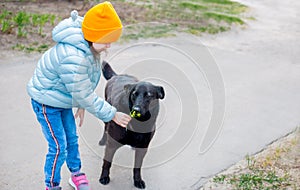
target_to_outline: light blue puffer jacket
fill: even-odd
[[[27,86],[27,91],[30,97],[42,104],[48,105],[53,107],[66,108],[80,107],[85,109],[89,112],[105,122],[109,121],[115,116],[116,109],[103,99],[97,96],[94,91],[100,79],[101,71],[101,64],[94,61],[94,58],[89,48],[88,42],[84,40],[83,34],[81,28],[83,17],[79,17],[77,11],[72,11],[71,17],[60,22],[52,31],[53,40],[57,42],[56,45],[44,53],[38,63],[33,76]]]

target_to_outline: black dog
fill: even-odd
[[[135,77],[127,75],[118,75],[115,73],[107,62],[103,62],[102,67],[103,75],[108,81],[105,90],[105,99],[119,111],[125,113],[130,114],[133,118],[128,125],[127,128],[123,128],[112,121],[105,123],[105,132],[99,143],[101,145],[106,144],[105,151],[105,155],[103,161],[102,172],[99,180],[102,185],[110,183],[109,173],[113,157],[117,149],[124,145],[131,145],[135,150],[135,160],[133,172],[134,185],[138,188],[145,189],[145,183],[142,179],[141,174],[141,168],[145,154],[147,154],[148,146],[155,132],[157,118],[159,110],[159,99],[163,99],[165,95],[163,87],[154,85],[148,82],[144,82],[138,81]]]

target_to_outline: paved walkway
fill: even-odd
[[[278,0],[248,1],[242,1],[251,8],[251,13],[257,20],[248,22],[246,29],[238,29],[215,36],[205,36],[200,39],[205,46],[195,40],[184,37],[189,43],[182,43],[181,38],[155,41],[155,43],[129,47],[122,51],[128,44],[114,47],[110,55],[118,55],[110,58],[113,66],[117,71],[133,74],[165,86],[166,94],[166,99],[162,101],[161,115],[157,132],[145,161],[145,168],[142,173],[148,189],[197,189],[204,183],[206,178],[219,172],[243,158],[247,154],[252,154],[260,150],[268,144],[291,131],[300,124],[300,103],[299,99],[300,89],[300,25],[299,16],[300,2],[291,0],[283,1]],[[0,114],[0,149],[1,153],[0,162],[3,171],[0,175],[0,190],[43,189],[43,164],[47,146],[32,111],[25,87],[33,72],[36,63],[41,55],[26,55],[10,52],[2,52],[0,62],[1,107]],[[98,183],[98,179],[100,172],[103,148],[96,145],[103,131],[102,123],[87,113],[84,125],[79,131],[83,165],[83,169],[88,175],[93,189],[135,189],[132,184],[132,172],[131,168],[133,151],[129,147],[124,147],[117,153],[111,173],[111,183],[107,186],[103,186]],[[217,71],[210,74],[205,66],[214,64],[205,47],[208,47],[218,66],[223,78],[225,93],[224,99],[226,104],[225,113],[222,130],[216,130],[209,134],[211,138],[206,136],[210,131],[209,125],[213,114],[217,109],[214,95],[222,99],[222,88],[218,96],[213,82],[217,77]],[[195,64],[184,54],[185,50],[192,49],[207,58]],[[71,189],[67,183],[69,175],[65,165],[62,172],[62,185],[64,189]],[[97,92],[103,94],[103,79]],[[221,111],[222,116],[222,102],[217,102]],[[206,142],[204,149],[200,148]],[[154,72],[157,76],[151,77]],[[123,63],[118,62],[119,58]]]

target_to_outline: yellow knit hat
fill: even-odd
[[[111,3],[106,1],[95,6],[88,10],[84,17],[82,24],[82,31],[85,39],[91,42],[100,43],[109,43],[117,41],[121,35],[122,31],[122,24],[120,19],[114,8]]]

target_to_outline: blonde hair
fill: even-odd
[[[107,57],[108,53],[108,50],[106,49],[100,52],[97,52],[94,48],[92,44],[94,43],[92,42],[91,42],[87,40],[86,41],[88,42],[90,50],[93,55],[95,63],[100,64],[101,58],[101,54],[104,53],[105,53],[105,57]]]

